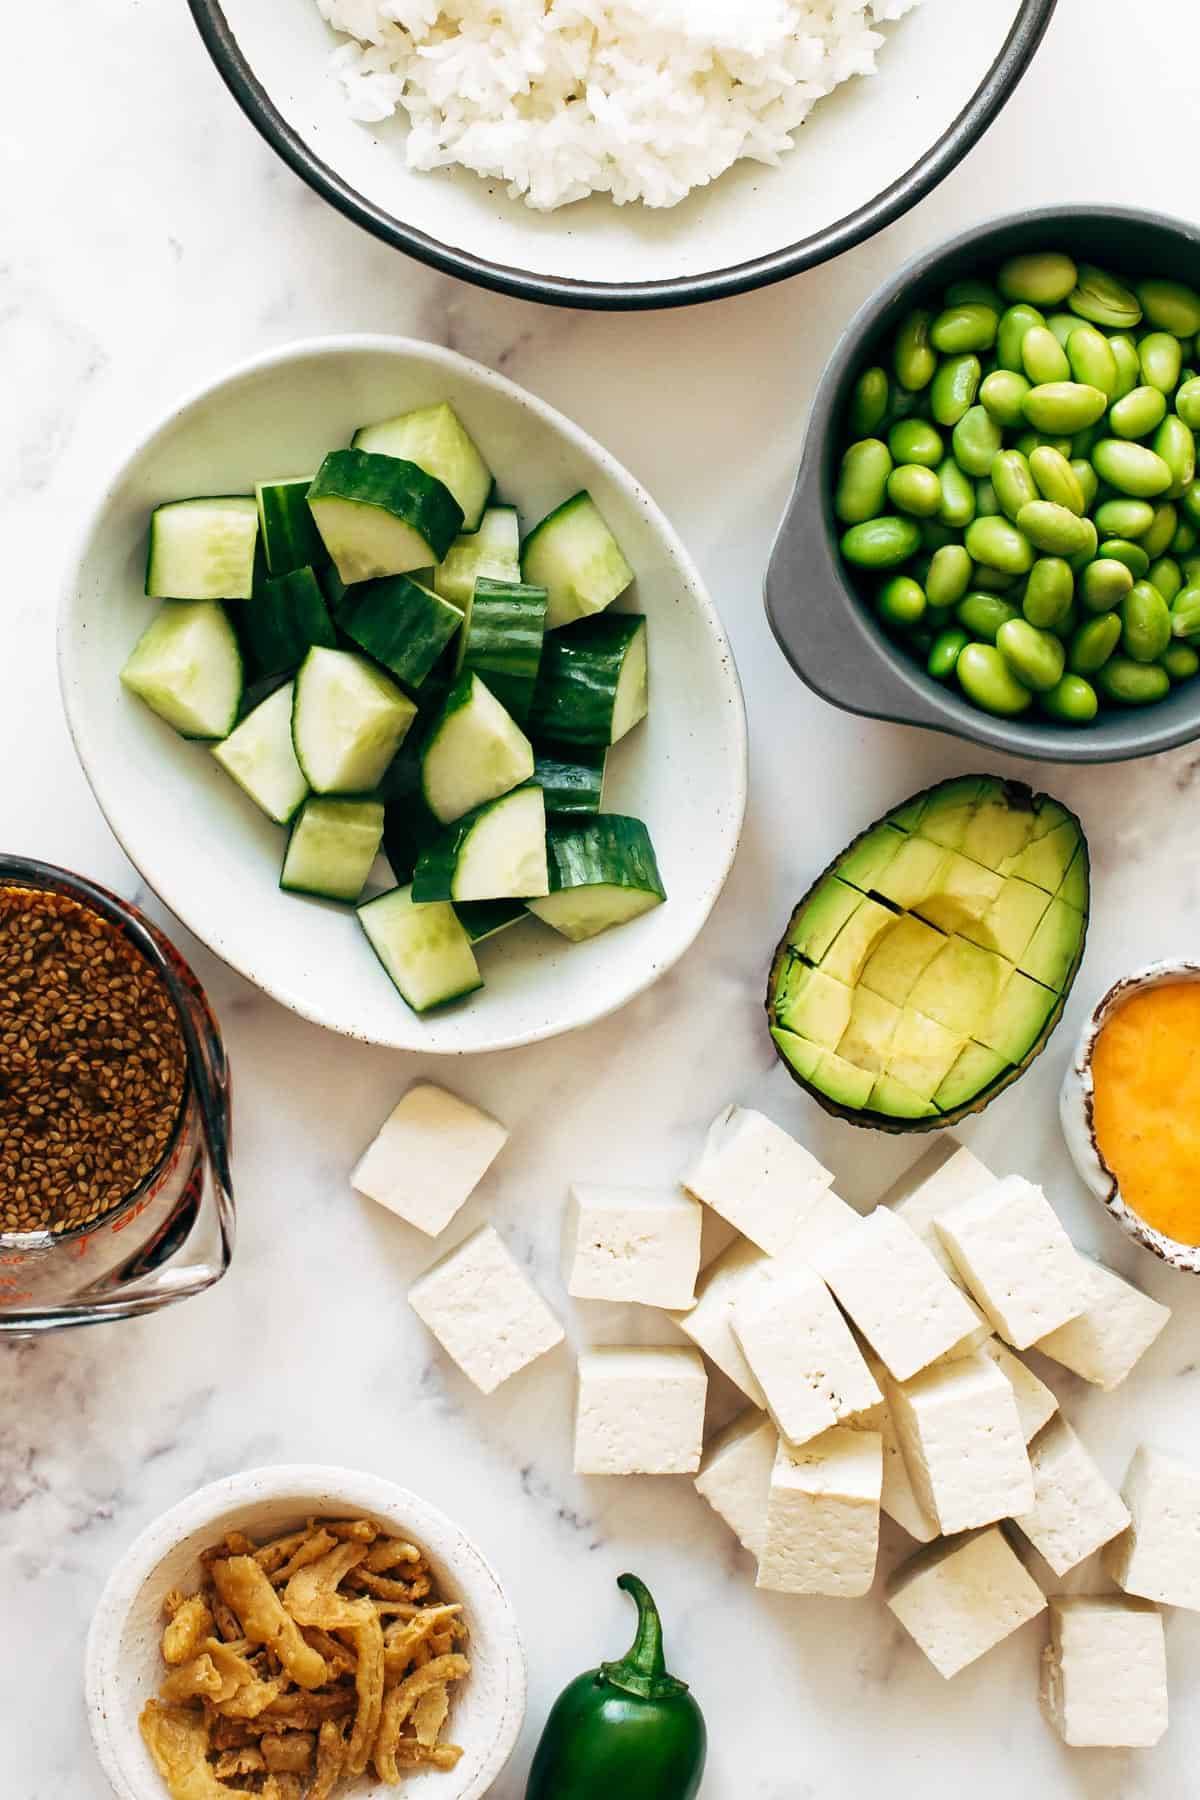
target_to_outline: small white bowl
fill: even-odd
[[[323,1466],[280,1466],[241,1473],[207,1486],[167,1512],[143,1532],[109,1577],[94,1616],[86,1648],[86,1700],[92,1738],[105,1773],[118,1800],[166,1800],[166,1790],[137,1729],[139,1713],[161,1684],[162,1599],[172,1586],[189,1590],[199,1584],[199,1554],[233,1528],[264,1536],[297,1528],[308,1516],[371,1517],[411,1538],[427,1553],[444,1595],[461,1602],[471,1631],[468,1648],[472,1671],[454,1693],[446,1737],[465,1752],[454,1771],[416,1770],[405,1776],[404,1790],[431,1800],[478,1800],[497,1778],[511,1754],[523,1722],[526,1700],[525,1662],[515,1615],[498,1579],[475,1544],[445,1515],[410,1491],[370,1474]],[[352,1788],[354,1800],[383,1800],[396,1792],[366,1776]]]
[[[1151,963],[1116,982],[1101,998],[1084,1025],[1060,1092],[1060,1118],[1066,1143],[1081,1179],[1106,1207],[1115,1221],[1137,1242],[1178,1270],[1200,1274],[1200,1247],[1180,1243],[1152,1227],[1135,1212],[1122,1197],[1116,1176],[1103,1159],[1094,1128],[1092,1059],[1097,1038],[1106,1021],[1134,994],[1147,988],[1184,981],[1200,981],[1200,964],[1180,960]]]
[[[250,361],[180,405],[118,469],[86,530],[67,583],[58,621],[60,677],[67,717],[82,765],[111,828],[149,885],[196,937],[262,990],[311,1021],[359,1039],[401,1050],[456,1054],[509,1049],[580,1027],[618,1009],[668,971],[691,945],[720,893],[735,854],[746,803],[747,751],[744,706],[730,646],[696,569],[662,513],[633,477],[570,420],[501,376],[441,346],[378,335],[301,342]],[[395,992],[348,909],[281,893],[277,884],[286,836],[245,797],[202,746],[186,742],[120,687],[118,672],[157,604],[142,594],[146,522],[157,501],[196,494],[251,491],[256,478],[316,467],[328,448],[347,443],[356,424],[447,399],[463,418],[528,527],[578,488],[590,488],[638,576],[619,606],[646,611],[649,622],[651,714],[610,756],[605,806],[646,820],[669,899],[631,923],[576,946],[533,920],[480,947],[486,987],[465,1003],[418,1019]]]

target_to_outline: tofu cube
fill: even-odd
[[[1145,1603],[1111,1596],[1056,1596],[1050,1600],[1050,1642],[1043,1651],[1040,1696],[1045,1715],[1067,1745],[1075,1747],[1149,1747],[1158,1743],[1168,1727],[1168,1697],[1164,1632],[1161,1613]]]
[[[754,1406],[739,1414],[706,1450],[694,1486],[755,1558],[761,1554],[765,1537],[769,1492],[780,1438],[772,1421]]]
[[[853,1598],[866,1594],[873,1583],[878,1549],[883,1446],[879,1434],[838,1427],[830,1430],[801,1448],[780,1444],[770,1482],[765,1539],[759,1558],[757,1587],[779,1592]]]
[[[989,1190],[958,1203],[935,1219],[937,1231],[973,1296],[999,1335],[1017,1349],[1025,1349],[1086,1309],[1091,1297],[1087,1269],[1041,1190],[1018,1176],[1009,1176]]]
[[[1144,1445],[1133,1456],[1121,1492],[1131,1518],[1131,1528],[1111,1544],[1104,1558],[1108,1574],[1126,1593],[1170,1605],[1200,1611],[1200,1471]]]
[[[908,1383],[887,1382],[886,1393],[915,1495],[923,1509],[947,1535],[1031,1510],[1034,1499],[1033,1479],[1012,1387],[990,1358],[977,1354],[924,1371]]]
[[[740,1240],[741,1234],[728,1221],[708,1207],[702,1206],[702,1230],[700,1268],[705,1270],[734,1243]]]
[[[826,1285],[814,1271],[797,1267],[735,1307],[732,1324],[735,1336],[765,1396],[767,1406],[782,1436],[797,1446],[805,1443],[849,1415],[877,1404],[883,1398],[850,1331]]]
[[[1037,1350],[1107,1392],[1120,1385],[1164,1328],[1171,1315],[1168,1309],[1104,1266],[1085,1257],[1084,1266],[1089,1288],[1087,1307],[1079,1315],[1037,1341]]]
[[[817,1241],[848,1225],[858,1216],[830,1191],[833,1177],[809,1152],[763,1114],[731,1105],[713,1122],[700,1155],[683,1177],[683,1185],[698,1199],[715,1210],[747,1238],[769,1254],[781,1252],[798,1239]]]
[[[978,1318],[958,1287],[946,1276],[933,1256],[908,1225],[885,1207],[860,1220],[856,1229],[813,1251],[811,1260],[847,1315],[896,1379],[908,1379],[947,1353],[978,1328]]]
[[[886,1396],[879,1404],[847,1419],[845,1423],[850,1428],[877,1431],[881,1437],[883,1453],[881,1507],[886,1514],[919,1543],[928,1543],[938,1536],[937,1523],[925,1513],[913,1490],[889,1403]],[[863,1354],[873,1378],[882,1390],[888,1376],[883,1365],[869,1347],[863,1347]]]
[[[352,1186],[430,1237],[438,1237],[460,1210],[507,1141],[508,1129],[484,1112],[434,1084],[417,1083],[405,1093],[355,1167],[351,1177]]]
[[[503,1382],[564,1340],[563,1329],[492,1226],[486,1224],[441,1258],[409,1289],[409,1304],[466,1376],[485,1394],[490,1394]]]
[[[969,1199],[998,1184],[998,1180],[972,1152],[948,1134],[937,1139],[930,1149],[884,1195],[879,1205],[888,1206],[919,1236],[953,1282],[962,1287],[963,1279],[935,1229],[934,1219],[962,1200]]]
[[[1046,1609],[1046,1599],[997,1525],[987,1530],[931,1546],[895,1571],[887,1605],[939,1673],[948,1680]]]
[[[563,1244],[564,1277],[568,1293],[575,1298],[641,1304],[670,1310],[688,1308],[695,1303],[695,1285],[700,1263],[702,1208],[680,1188],[625,1188],[588,1185],[571,1188]]]
[[[1013,1515],[1015,1524],[1060,1578],[1123,1531],[1131,1518],[1122,1498],[1108,1482],[1066,1420],[1060,1416],[1048,1423],[1028,1447],[1034,1482],[1034,1506],[1029,1512]]]
[[[993,1361],[1012,1386],[1023,1436],[1027,1445],[1056,1413],[1058,1407],[1057,1396],[1004,1342],[990,1336],[982,1347],[983,1352]]]
[[[696,1304],[689,1311],[672,1314],[677,1325],[732,1382],[760,1409],[765,1409],[766,1398],[732,1330],[734,1309],[739,1303],[780,1277],[783,1266],[740,1237],[705,1270],[698,1283]]]
[[[695,1350],[672,1347],[606,1347],[584,1352],[579,1359],[574,1468],[581,1475],[696,1474],[700,1465],[708,1378],[701,1358]]]

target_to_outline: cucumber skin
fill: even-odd
[[[519,725],[524,726],[529,717],[543,653],[547,591],[543,588],[479,578],[475,584],[471,609],[463,627],[461,668],[475,671]]]
[[[257,493],[260,527],[259,536],[270,577],[285,576],[305,567],[320,569],[329,559],[307,503],[307,489],[311,482],[297,481],[260,484]]]
[[[412,882],[412,894],[415,904],[425,904],[437,901],[454,901],[453,888],[463,847],[469,840],[480,817],[524,790],[518,787],[509,794],[487,802],[464,815],[450,825],[439,829],[437,837],[422,850],[417,861]],[[492,905],[510,903],[506,898],[478,903]]]
[[[472,945],[487,940],[529,916],[522,900],[496,900],[453,902],[454,910]]]
[[[608,746],[583,745],[573,746],[543,742],[535,745],[535,767],[532,779],[543,788],[548,816],[554,817],[590,816],[602,810],[603,785]]]
[[[441,560],[462,529],[462,508],[442,483],[411,462],[354,449],[333,451],[326,456],[306,495],[309,504],[326,497],[381,508],[407,524],[429,544],[434,562]]]
[[[550,894],[579,887],[606,885],[655,893],[664,902],[667,896],[648,829],[641,820],[625,815],[601,813],[583,822],[551,828],[547,837]]]
[[[293,673],[313,646],[337,648],[337,637],[318,580],[309,566],[281,576],[265,578],[256,584],[255,595],[239,609],[237,620],[257,681]]]
[[[345,587],[336,612],[336,623],[359,647],[409,688],[419,689],[461,626],[462,617],[457,608],[403,574]]]
[[[568,744],[609,745],[618,684],[624,659],[634,636],[645,627],[645,615],[606,612],[584,618],[546,635],[539,677],[530,714],[532,735]]]

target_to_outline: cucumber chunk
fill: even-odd
[[[482,577],[477,579],[459,642],[459,666],[477,672],[513,718],[522,725],[528,719],[542,655],[547,597],[545,589],[512,582],[498,582]]]
[[[640,820],[615,814],[603,814],[589,820],[550,830],[548,837],[550,895],[528,901],[530,911],[572,941],[579,942],[636,917],[665,901],[666,896],[648,830]]]
[[[307,494],[314,477],[310,475],[257,483],[255,491],[261,540],[268,573],[276,577],[289,574],[303,567],[318,565],[326,560],[324,548],[308,505]]]
[[[531,712],[531,725],[535,735],[568,743],[609,745],[618,742],[648,711],[647,633],[645,617],[635,614],[613,613],[580,621],[547,637]]]
[[[308,653],[296,679],[291,729],[297,760],[311,788],[318,793],[362,793],[375,787],[392,761],[416,715],[416,706],[391,680],[360,655],[317,646]]]
[[[524,786],[486,804],[458,821],[419,857],[413,882],[413,898],[418,903],[441,900],[468,901],[548,896],[549,888],[544,797],[540,787]]]
[[[420,570],[442,559],[462,525],[462,510],[446,486],[413,463],[352,448],[327,455],[308,491],[308,502],[319,533],[343,583],[349,584]]]
[[[463,516],[461,530],[472,534],[478,529],[493,487],[492,473],[452,407],[444,402],[357,430],[351,442],[354,448],[411,462],[443,484],[459,503]]]
[[[472,597],[476,580],[482,577],[499,581],[521,582],[519,519],[516,509],[508,506],[487,507],[476,531],[459,537],[447,552],[442,562],[434,569],[433,586],[437,593],[465,611]]]
[[[425,744],[422,757],[422,790],[431,813],[445,825],[530,779],[535,760],[529,740],[480,678],[468,669],[457,678]]]
[[[337,623],[348,636],[410,688],[419,688],[463,622],[461,613],[456,607],[410,577],[402,575],[348,587],[337,609]]]
[[[356,901],[362,892],[381,843],[384,819],[383,805],[375,801],[310,798],[304,803],[292,827],[280,877],[281,889],[347,902]]]
[[[307,566],[278,577],[268,577],[258,582],[252,600],[238,610],[237,623],[257,679],[293,673],[313,646],[336,647],[337,635],[314,570]]]
[[[122,684],[185,738],[220,739],[230,734],[236,722],[244,684],[243,662],[236,635],[222,606],[214,601],[181,600],[164,602],[148,625],[120,673]]]
[[[308,784],[295,756],[291,731],[294,683],[279,688],[249,712],[226,739],[212,748],[213,757],[270,819],[280,824],[288,824],[308,795]]]
[[[547,814],[552,815],[594,814],[601,810],[608,745],[565,745],[543,742],[535,746],[534,781],[544,790]]]
[[[518,900],[456,902],[454,910],[472,945],[487,940],[530,916],[523,902]]]
[[[410,1009],[419,1014],[450,1003],[479,989],[483,983],[467,933],[449,902],[415,905],[410,887],[399,887],[358,906],[357,918],[387,974]]]
[[[250,599],[253,589],[255,551],[258,533],[258,512],[253,496],[222,496],[188,499],[159,505],[151,516],[145,585],[145,592],[151,597],[182,600]]]
[[[603,610],[628,587],[635,577],[608,525],[588,493],[582,490],[557,508],[536,526],[524,543],[522,564],[525,581],[548,589],[547,630],[556,630],[572,621]]]

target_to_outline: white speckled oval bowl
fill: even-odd
[[[1147,1224],[1124,1200],[1116,1177],[1101,1155],[1094,1128],[1092,1056],[1097,1038],[1105,1023],[1132,995],[1145,988],[1178,982],[1200,980],[1200,965],[1186,960],[1165,960],[1145,966],[1114,984],[1101,998],[1084,1025],[1060,1092],[1060,1117],[1066,1143],[1081,1178],[1127,1234],[1171,1266],[1185,1272],[1200,1273],[1200,1247],[1179,1243]]]
[[[160,1655],[163,1597],[172,1586],[188,1590],[199,1582],[199,1553],[234,1528],[262,1537],[296,1528],[309,1516],[371,1517],[413,1539],[425,1550],[445,1595],[462,1603],[470,1628],[471,1673],[453,1696],[446,1737],[465,1751],[454,1771],[416,1770],[405,1776],[404,1791],[427,1800],[479,1800],[496,1780],[510,1756],[523,1723],[526,1700],[525,1661],[515,1615],[500,1582],[476,1545],[445,1515],[417,1495],[375,1475],[331,1467],[302,1465],[265,1468],[234,1475],[204,1488],[165,1513],[142,1533],[110,1576],[96,1610],[86,1649],[86,1697],[90,1728],[99,1760],[118,1800],[166,1800],[166,1790],[141,1739],[137,1717],[165,1674]],[[353,1787],[354,1800],[383,1800],[397,1791],[367,1777]]]

